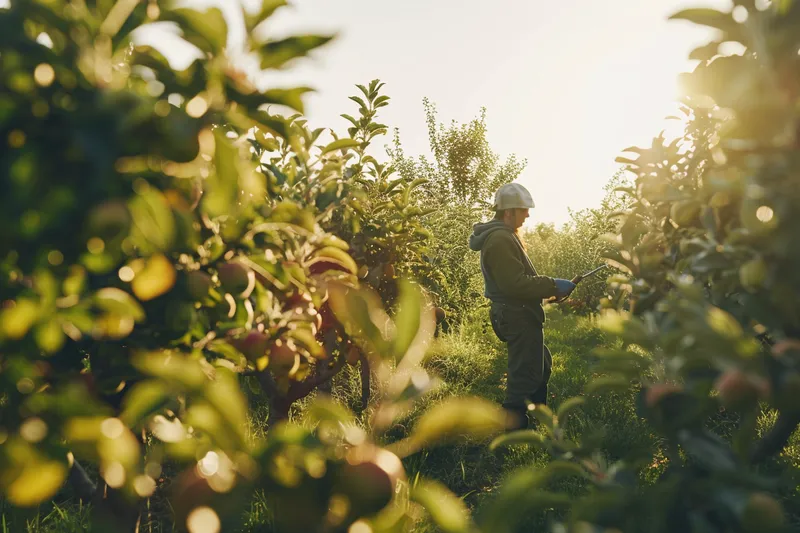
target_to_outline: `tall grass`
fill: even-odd
[[[502,401],[506,376],[506,354],[504,346],[494,335],[489,324],[486,309],[477,309],[463,325],[436,339],[424,361],[425,367],[442,381],[442,385],[402,419],[385,437],[387,441],[405,437],[422,411],[448,397],[476,395],[498,402]],[[506,478],[519,468],[538,468],[550,460],[543,452],[520,446],[512,448],[501,454],[490,451],[484,442],[442,446],[422,451],[403,460],[410,480],[423,476],[440,481],[461,497],[478,515]],[[573,437],[597,439],[606,458],[613,461],[623,456],[654,454],[657,460],[641,474],[645,482],[654,480],[663,467],[659,451],[659,440],[636,414],[633,393],[587,397],[583,408],[570,417],[567,430]],[[617,342],[601,332],[591,317],[580,317],[549,310],[544,339],[553,354],[553,373],[551,378],[549,403],[554,410],[566,399],[583,394],[585,385],[592,377],[591,351],[596,347],[611,346]],[[0,533],[70,533],[87,531],[88,511],[65,492],[58,504],[48,504],[25,512],[13,509],[0,499]],[[238,529],[242,533],[268,533],[272,531],[268,505],[260,492],[254,498]],[[355,409],[360,403],[360,383],[357,370],[347,367],[333,382],[332,393],[339,401]],[[764,468],[800,482],[800,433],[795,435],[780,458]],[[263,436],[268,412],[262,397],[254,390],[252,396],[252,435]],[[549,521],[558,517],[557,511],[540,511],[524,516],[518,531],[543,531]],[[155,512],[142,531],[146,533],[166,533],[174,530],[166,506],[158,505],[165,510],[160,517]],[[800,525],[800,496],[796,489],[782,494],[793,523]],[[557,488],[578,495],[585,489],[578,481],[568,481]],[[735,426],[735,421],[721,420],[714,429],[726,434]],[[414,531],[425,533],[437,530],[422,517]],[[761,419],[761,429],[769,426],[773,414],[766,412]],[[303,402],[292,412],[296,420],[302,421]],[[366,413],[360,418],[366,423]]]

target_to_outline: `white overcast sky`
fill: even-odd
[[[355,92],[355,84],[381,78],[393,103],[379,116],[382,122],[399,130],[408,155],[429,153],[422,97],[429,97],[438,107],[441,121],[468,121],[486,106],[490,143],[501,156],[513,153],[529,161],[520,181],[532,191],[537,205],[529,222],[566,222],[568,210],[594,206],[602,196],[602,187],[619,166],[613,161],[625,147],[647,143],[670,123],[663,118],[675,112],[676,75],[694,67],[686,57],[695,46],[706,43],[712,32],[686,22],[666,20],[670,14],[687,7],[709,6],[730,10],[731,0],[576,0],[566,1],[514,0],[293,0],[291,6],[280,10],[266,26],[270,38],[308,31],[338,34],[334,42],[284,72],[268,74],[267,80],[275,85],[308,84],[318,91],[307,97],[307,115],[312,125],[346,129],[340,113],[355,113],[355,106],[346,98]],[[220,5],[232,22],[238,19],[236,0],[191,0],[194,4]],[[187,51],[170,41],[166,53],[178,62],[187,59]],[[232,30],[230,38],[232,46],[242,37]]]

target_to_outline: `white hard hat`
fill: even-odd
[[[503,210],[516,208],[525,209],[530,209],[536,207],[531,195],[525,187],[517,183],[509,183],[501,186],[497,191],[495,195],[494,210]]]

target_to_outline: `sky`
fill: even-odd
[[[568,221],[568,208],[575,210],[596,206],[603,195],[602,187],[620,167],[614,160],[627,146],[648,144],[663,128],[674,127],[665,117],[676,113],[677,75],[695,67],[687,58],[690,51],[713,36],[710,30],[682,21],[667,21],[668,15],[687,7],[714,7],[730,10],[731,0],[574,0],[567,2],[522,0],[295,0],[266,23],[266,34],[273,39],[305,31],[337,34],[333,42],[291,65],[285,72],[269,72],[264,80],[271,86],[309,85],[317,91],[306,98],[306,114],[311,125],[344,131],[347,125],[340,113],[356,113],[356,106],[346,98],[356,92],[355,85],[377,78],[385,82],[384,92],[392,98],[390,107],[381,110],[380,121],[398,130],[407,155],[428,154],[428,138],[422,101],[426,96],[438,107],[440,122],[468,122],[486,106],[489,143],[502,158],[513,153],[529,162],[518,181],[530,189],[536,204],[528,223],[550,222],[558,224]],[[232,22],[237,19],[236,0],[189,0],[194,5],[219,5]],[[178,63],[190,58],[191,52],[169,40],[167,56]],[[232,30],[230,38],[233,45],[242,37]],[[390,144],[391,136],[377,140],[382,145]]]

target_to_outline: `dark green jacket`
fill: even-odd
[[[530,308],[541,322],[545,322],[545,315],[542,306],[542,300],[556,295],[557,291],[553,277],[539,276],[515,233],[501,221],[493,220],[486,223],[475,224],[468,243],[472,250],[481,252],[481,267],[485,282],[485,296],[493,302]]]

